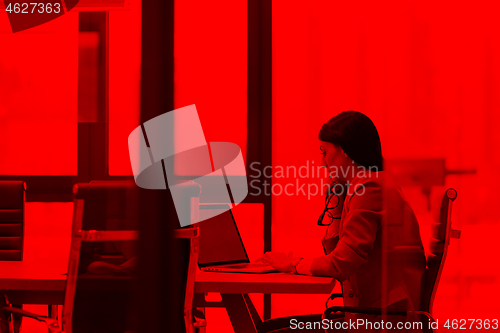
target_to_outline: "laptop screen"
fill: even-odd
[[[214,216],[196,224],[200,230],[200,239],[199,266],[203,267],[215,265],[239,263],[244,263],[249,262],[247,254],[244,247],[238,230],[232,214],[228,205],[200,205],[200,220],[207,216]]]

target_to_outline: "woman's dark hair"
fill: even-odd
[[[344,111],[332,118],[326,123],[322,127],[319,133],[319,140],[329,142],[341,147],[346,154],[355,162],[366,168],[376,167],[378,172],[383,170],[383,161],[380,138],[377,129],[371,120],[365,114],[355,111]]]

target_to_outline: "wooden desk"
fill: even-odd
[[[25,253],[23,261],[0,261],[0,293],[6,294],[11,304],[50,304],[54,305],[63,304],[67,267],[68,267],[70,238],[66,236],[38,235],[33,235],[26,229],[25,246]]]
[[[58,265],[52,265],[48,262],[10,261],[0,262],[0,293],[6,294],[11,304],[63,304],[66,275],[63,274],[67,271],[67,264],[62,266]]]
[[[71,236],[73,209],[73,203],[49,203],[27,202],[26,207],[24,250],[24,256],[23,261],[0,261],[0,292],[7,294],[11,303],[16,304],[63,304],[66,275],[68,265]]]
[[[195,293],[195,306],[214,307],[225,307],[235,332],[240,333],[252,332],[253,333],[258,332],[258,327],[262,321],[248,295],[248,293],[257,293],[272,294],[276,293],[297,294],[330,294],[335,285],[335,279],[323,277],[319,277],[296,275],[289,273],[247,274],[212,272],[206,272],[198,271],[196,276]],[[205,301],[203,293],[208,292],[219,292],[222,298],[222,302],[213,303]]]

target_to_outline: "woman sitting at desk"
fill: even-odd
[[[419,309],[422,280],[426,265],[424,251],[420,236],[418,223],[414,214],[398,189],[394,186],[390,185],[384,174],[380,140],[376,127],[368,117],[361,113],[353,111],[348,111],[338,114],[323,125],[319,133],[322,166],[328,168],[332,185],[327,196],[325,211],[320,216],[319,225],[327,226],[326,233],[322,241],[325,255],[314,258],[296,258],[275,252],[267,252],[261,260],[281,271],[307,275],[330,276],[341,282],[344,302],[344,306],[365,307],[386,307],[392,309]],[[346,313],[344,320],[371,317]],[[311,320],[318,320],[317,316],[311,316]],[[405,320],[400,316],[399,321]]]

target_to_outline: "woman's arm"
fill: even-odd
[[[383,210],[382,190],[380,183],[373,181],[369,181],[362,185],[365,187],[359,191],[350,198],[349,210],[342,222],[342,234],[335,248],[330,254],[310,259],[303,259],[295,265],[297,273],[307,275],[327,276],[336,278],[337,280],[342,281],[346,279],[354,273],[359,267],[367,261],[368,255],[372,250],[376,237],[377,233],[381,226]],[[283,253],[271,252],[267,252],[261,260],[282,271],[288,272],[292,271],[293,262],[294,258]]]

